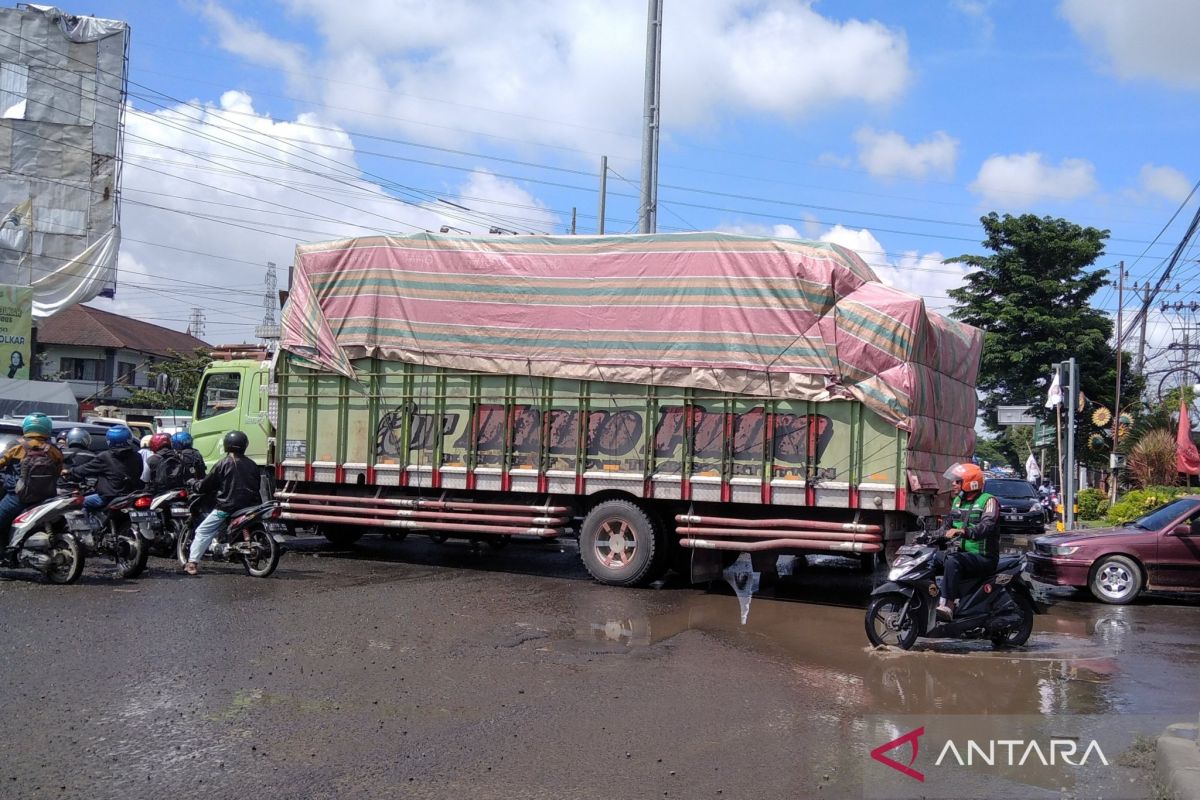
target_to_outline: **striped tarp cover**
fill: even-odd
[[[315,367],[354,377],[351,359],[371,356],[464,370],[691,387],[769,397],[821,400],[852,397],[909,433],[909,489],[932,488],[944,467],[972,451],[976,408],[975,384],[982,343],[981,331],[927,311],[921,298],[884,286],[858,254],[833,244],[720,233],[687,233],[615,236],[376,236],[298,246],[289,299],[282,316],[282,347]]]

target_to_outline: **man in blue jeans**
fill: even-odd
[[[5,473],[4,480],[6,492],[0,502],[0,545],[3,549],[5,561],[12,561],[15,556],[15,549],[9,546],[12,524],[16,517],[29,506],[54,496],[54,486],[37,494],[29,494],[29,488],[21,485],[21,463],[32,453],[44,454],[52,465],[49,471],[55,476],[63,463],[63,454],[49,441],[52,434],[52,420],[38,411],[26,416],[22,422],[23,437],[0,456],[0,472]]]
[[[235,430],[226,434],[223,440],[224,449],[227,455],[217,463],[202,481],[192,481],[192,492],[200,494],[217,493],[216,506],[197,528],[184,571],[191,576],[198,573],[198,564],[214,538],[225,524],[231,513],[260,503],[258,465],[244,454],[249,440],[244,432]]]
[[[115,498],[142,488],[141,475],[144,465],[140,454],[134,445],[133,435],[129,428],[118,425],[108,429],[105,437],[110,448],[90,460],[67,471],[66,475],[72,480],[81,481],[94,478],[96,482],[94,493],[87,495],[83,506],[91,512],[104,508]]]

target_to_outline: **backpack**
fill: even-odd
[[[160,455],[156,471],[152,479],[155,483],[164,488],[171,489],[183,487],[190,473],[190,466],[179,455],[172,452]]]
[[[27,446],[25,454],[19,464],[19,476],[15,488],[15,493],[24,504],[40,503],[56,495],[58,478],[61,467],[51,455],[48,447],[35,448]]]

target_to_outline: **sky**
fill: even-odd
[[[296,244],[360,234],[450,229],[558,233],[597,231],[601,156],[608,156],[606,233],[637,232],[647,0],[360,0],[350,3],[321,0],[93,0],[65,11],[125,20],[132,26],[123,187],[121,271],[116,299],[91,304],[183,330],[194,307],[206,315],[204,338],[213,343],[249,341],[262,317],[266,263],[278,264],[282,288]],[[889,285],[921,295],[932,310],[949,310],[948,290],[961,284],[964,268],[946,259],[983,251],[979,218],[989,212],[1056,216],[1112,231],[1100,269],[1125,261],[1129,284],[1156,281],[1196,210],[1200,96],[1200,4],[1187,0],[968,0],[804,2],[800,0],[664,0],[658,230],[729,231],[827,240],[855,248]],[[1200,262],[1189,248],[1159,301],[1200,301]],[[1195,321],[1195,313],[1154,311],[1149,320],[1148,351],[1161,363],[1174,326]],[[1099,292],[1095,304],[1116,314],[1116,287]]]

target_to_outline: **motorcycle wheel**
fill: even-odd
[[[48,582],[53,584],[64,585],[76,582],[82,574],[85,559],[78,540],[71,533],[59,531],[50,533],[50,547],[51,555],[55,562],[53,566],[44,574]]]
[[[253,577],[265,578],[272,574],[277,567],[281,554],[278,544],[270,533],[260,526],[249,528],[250,544],[255,548],[256,556],[242,555],[243,563],[246,574]]]
[[[867,607],[865,625],[867,637],[873,646],[887,646],[907,650],[911,648],[916,641],[920,633],[917,615],[917,609],[910,605],[905,618],[897,622],[896,618],[909,600],[901,593],[891,593],[874,598]]]
[[[119,578],[127,579],[137,578],[145,570],[149,556],[149,545],[136,532],[127,528],[121,533],[115,533],[115,552],[114,557]]]
[[[992,635],[991,640],[994,648],[998,649],[1010,647],[1020,647],[1026,643],[1032,632],[1034,621],[1034,609],[1031,603],[1025,596],[1014,594],[1013,598],[1021,612],[1021,620],[1017,625],[1003,633]]]
[[[182,521],[177,524],[176,531],[176,557],[182,567],[187,565],[189,559],[191,546],[195,536],[195,531],[193,527],[185,521]]]

